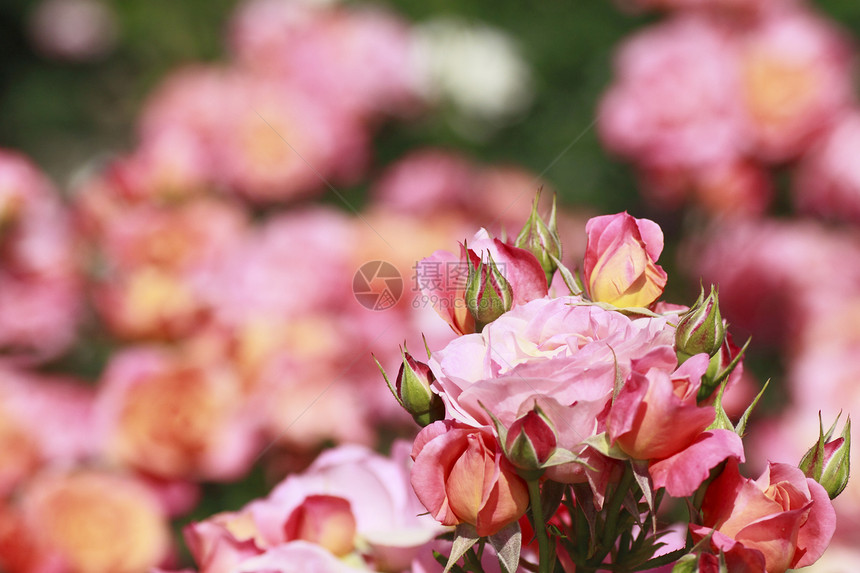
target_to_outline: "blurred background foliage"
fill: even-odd
[[[625,13],[608,0],[525,3],[514,0],[393,0],[385,4],[415,23],[446,14],[483,22],[503,29],[517,41],[534,74],[536,98],[527,115],[484,140],[471,140],[452,129],[441,114],[432,115],[433,121],[394,125],[376,138],[377,163],[383,164],[420,145],[435,145],[458,149],[486,162],[515,162],[545,176],[568,204],[586,204],[599,211],[636,210],[638,199],[630,169],[606,156],[593,129],[597,99],[610,81],[613,47],[624,37],[657,17]],[[17,148],[30,156],[62,185],[74,170],[101,153],[133,148],[134,118],[144,98],[172,68],[185,63],[203,61],[216,62],[226,57],[225,27],[236,0],[130,0],[108,0],[118,19],[119,34],[116,48],[98,61],[78,64],[53,61],[38,54],[28,36],[28,23],[38,2],[33,0],[2,0],[0,10],[0,146]],[[860,30],[860,4],[851,0],[822,0],[816,4],[850,30]]]
[[[612,48],[621,38],[642,24],[642,19],[621,13],[610,1],[521,3],[513,0],[456,2],[452,0],[401,0],[387,4],[409,20],[418,22],[445,14],[487,23],[505,30],[517,41],[534,74],[536,98],[528,114],[483,142],[470,140],[449,127],[441,113],[433,116],[436,121],[393,125],[376,139],[378,163],[385,163],[420,145],[436,145],[460,149],[486,162],[515,162],[545,176],[569,203],[585,203],[603,211],[629,208],[636,197],[629,171],[610,161],[601,150],[592,126],[597,97],[610,80]],[[21,0],[4,0],[0,9],[2,60],[0,67],[0,145],[20,149],[62,184],[74,169],[101,152],[132,148],[134,119],[146,94],[175,66],[194,61],[217,61],[225,58],[225,25],[236,4],[234,0],[137,1],[111,0],[120,28],[117,46],[101,61],[73,65],[42,58],[33,48],[27,34],[28,19],[37,2]],[[854,13],[860,23],[860,9]]]

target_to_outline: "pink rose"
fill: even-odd
[[[474,427],[491,427],[492,422],[484,407],[488,409],[507,427],[538,403],[558,432],[558,446],[581,454],[585,439],[605,430],[605,411],[612,397],[616,376],[626,377],[630,372],[633,359],[645,356],[654,348],[663,347],[670,353],[674,342],[674,330],[664,317],[631,319],[621,313],[586,304],[578,297],[563,297],[554,299],[539,299],[513,309],[486,327],[481,333],[459,337],[440,350],[434,351],[429,364],[436,377],[435,385],[445,403],[448,417]],[[566,464],[549,469],[551,479],[570,483],[585,480],[583,465]]]
[[[8,509],[0,507],[0,567],[13,573],[50,572],[62,573],[76,571],[129,573],[145,571],[164,562],[170,553],[170,532],[167,519],[157,498],[144,486],[132,477],[103,470],[79,470],[72,472],[54,472],[44,473],[30,481]]]
[[[598,126],[601,137],[608,149],[650,168],[695,170],[712,165],[735,161],[742,153],[745,124],[738,94],[738,75],[735,57],[736,43],[712,19],[680,15],[631,36],[620,48],[615,60],[616,79],[601,103]]]
[[[410,111],[417,103],[420,71],[413,47],[412,33],[406,22],[382,6],[353,6],[284,2],[276,0],[254,0],[240,5],[230,24],[230,44],[240,64],[259,73],[291,78],[302,91],[331,108],[342,108],[361,117],[366,117]]]
[[[689,359],[673,374],[676,358],[672,349],[662,348],[633,363],[633,371],[624,384],[613,403],[607,422],[609,436],[613,442],[633,458],[643,460],[665,458],[684,449],[713,422],[716,413],[713,406],[699,407],[696,402],[697,393],[709,361],[707,354],[699,354]]]
[[[460,155],[432,148],[427,148],[411,152],[398,160],[385,170],[374,186],[374,194],[376,201],[398,212],[406,212],[419,214],[438,211],[450,211],[453,206],[460,206],[468,200],[479,168]]]
[[[651,461],[649,468],[655,488],[665,487],[669,494],[676,497],[690,496],[708,478],[710,470],[730,456],[743,460],[743,446],[739,437],[733,432],[725,430],[705,431],[715,418],[714,406],[697,406],[696,397],[709,361],[708,354],[699,354],[692,357],[672,373],[676,360],[674,352],[667,348],[659,348],[643,358],[633,362],[633,371],[613,402],[607,421],[609,438],[626,453],[635,459]]]
[[[442,529],[422,509],[409,484],[407,465],[409,461],[408,444],[400,442],[394,444],[391,460],[358,446],[343,446],[324,452],[304,473],[291,475],[275,488],[268,498],[254,501],[238,512],[220,514],[186,528],[185,537],[194,557],[205,573],[225,571],[259,571],[255,567],[288,567],[277,571],[353,571],[345,563],[362,563],[361,569],[390,572],[406,570],[423,553],[429,552],[429,544]]]
[[[259,451],[258,420],[248,410],[242,399],[239,382],[231,368],[222,362],[200,364],[169,349],[158,347],[127,348],[113,356],[103,376],[96,404],[96,415],[108,455],[111,459],[165,479],[199,479],[232,481],[245,474]]]
[[[781,573],[791,568],[804,567],[813,563],[822,555],[835,531],[835,511],[824,488],[812,479],[807,479],[798,468],[787,464],[771,463],[758,480],[745,479],[739,474],[737,461],[730,460],[721,475],[708,486],[702,507],[704,524],[689,526],[696,540],[701,539],[713,531],[711,542],[715,550],[729,551],[739,544],[749,552],[763,555],[767,573]]]
[[[860,166],[854,161],[856,149],[860,146],[860,110],[855,109],[841,117],[835,126],[800,159],[793,189],[796,207],[803,212],[855,223],[860,222]]]
[[[547,295],[548,287],[545,274],[536,257],[530,252],[490,237],[486,230],[481,229],[466,245],[462,246],[459,259],[452,253],[440,250],[419,262],[416,268],[416,278],[426,298],[431,301],[438,314],[449,323],[458,334],[467,334],[475,332],[475,320],[466,305],[465,294],[470,264],[476,267],[481,261],[488,265],[490,257],[510,285],[514,307]]]
[[[610,303],[619,307],[646,307],[658,299],[662,293],[667,281],[667,273],[655,263],[663,249],[663,235],[659,225],[647,219],[636,219],[625,212],[592,218],[585,227],[588,237],[583,270],[587,290],[593,301]]]
[[[79,264],[76,252],[78,245],[70,216],[65,209],[53,184],[25,157],[15,152],[0,149],[0,295],[0,350],[5,354],[38,361],[56,357],[72,344],[83,306]]]
[[[425,427],[415,440],[412,455],[414,460],[411,481],[418,498],[434,518],[444,525],[467,523],[475,526],[480,536],[492,535],[523,515],[528,505],[528,495],[526,484],[503,455],[492,432],[487,428],[475,429],[450,421],[439,421]]]
[[[851,45],[841,30],[826,20],[807,10],[797,8],[774,11],[747,30],[739,45],[740,97],[743,101],[751,136],[752,151],[760,158],[770,162],[786,161],[804,152],[820,133],[837,120],[853,101]]]

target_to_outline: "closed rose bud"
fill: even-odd
[[[619,307],[647,307],[661,296],[667,281],[667,273],[655,263],[663,249],[663,235],[659,225],[647,219],[637,219],[624,212],[617,214],[592,218],[585,227],[588,236],[583,271],[588,294],[593,301],[606,303]]]
[[[539,407],[535,406],[534,408],[515,421],[508,430],[505,442],[505,455],[516,468],[529,472],[540,470],[556,450],[557,444],[557,435],[551,423]]]
[[[476,527],[478,536],[490,536],[519,519],[525,512],[530,502],[526,484],[502,453],[495,437],[488,428],[472,428],[451,420],[444,420],[425,427],[416,438],[412,453],[414,463],[411,473],[411,483],[418,498],[433,518],[445,525],[470,524]]]
[[[493,260],[492,256],[488,253],[488,262],[484,262],[479,256],[472,251],[467,251],[469,274],[466,288],[465,297],[466,305],[476,322],[476,330],[480,331],[483,326],[493,321],[513,307],[513,292],[510,284]]]
[[[546,274],[548,284],[552,283],[552,278],[558,266],[556,261],[560,260],[562,255],[562,248],[557,228],[556,201],[554,197],[548,224],[538,215],[537,210],[540,194],[539,190],[534,201],[531,215],[516,239],[515,246],[530,251],[537,259]]]
[[[435,421],[443,419],[445,414],[444,405],[439,395],[430,390],[435,377],[427,365],[414,359],[408,351],[403,350],[403,359],[395,383],[395,390],[401,404],[413,417],[418,424],[423,427]]]
[[[845,488],[849,479],[850,467],[850,416],[843,429],[841,437],[831,440],[832,433],[836,425],[836,421],[825,435],[821,429],[818,442],[802,457],[799,467],[807,477],[813,479],[823,486],[831,499],[836,498]]]
[[[696,304],[685,314],[681,317],[676,330],[675,343],[679,358],[681,362],[694,355],[706,352],[709,356],[713,356],[721,349],[725,336],[726,328],[720,313],[717,291],[712,284],[710,293],[706,299],[702,290]]]

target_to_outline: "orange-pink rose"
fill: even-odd
[[[661,296],[667,281],[667,273],[655,263],[663,249],[663,235],[659,225],[647,219],[637,219],[624,212],[592,218],[585,227],[588,237],[583,270],[587,291],[593,301],[608,303],[618,307],[647,307]]]
[[[771,463],[758,480],[746,479],[739,474],[737,461],[730,460],[721,475],[708,487],[702,507],[704,525],[691,525],[691,530],[697,541],[712,532],[711,543],[716,550],[739,552],[739,545],[753,556],[756,552],[763,556],[767,573],[782,573],[789,569],[804,567],[813,563],[822,555],[835,531],[836,519],[834,509],[824,488],[812,479],[806,478],[798,468],[787,464]]]
[[[528,505],[528,494],[525,482],[516,473],[513,467],[504,457],[491,431],[486,428],[473,428],[448,420],[436,422],[424,428],[415,441],[412,456],[415,461],[412,471],[411,481],[418,498],[434,517],[444,525],[467,523],[475,526],[480,536],[492,535],[523,515]]]

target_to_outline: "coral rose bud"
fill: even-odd
[[[532,211],[529,218],[517,237],[515,242],[515,246],[529,251],[535,256],[546,274],[548,284],[552,283],[552,277],[558,267],[557,261],[562,258],[562,248],[557,227],[557,214],[556,199],[553,195],[553,203],[548,224],[536,213],[540,196],[539,190],[534,201]]]
[[[813,479],[823,486],[831,499],[836,498],[845,488],[849,479],[850,467],[850,416],[843,429],[842,436],[833,440],[830,439],[835,428],[836,421],[825,435],[821,428],[819,438],[815,445],[806,452],[799,464],[799,468],[806,477]]]
[[[356,523],[349,501],[343,498],[329,495],[310,495],[291,513],[284,527],[285,534],[288,541],[297,540],[305,540],[325,548],[335,556],[341,557],[350,553],[355,549]]]
[[[539,470],[557,449],[557,434],[550,421],[536,404],[533,409],[515,421],[508,430],[505,442],[505,453],[508,459],[519,469],[528,471]]]
[[[617,307],[647,307],[661,296],[667,281],[667,273],[655,263],[663,249],[663,235],[659,225],[647,219],[637,219],[624,212],[590,219],[586,226],[587,242],[583,271],[588,293],[593,301],[611,304]]]
[[[492,255],[488,254],[489,261],[485,263],[475,252],[467,251],[469,273],[465,295],[466,305],[475,320],[478,332],[485,325],[493,321],[506,312],[513,306],[513,294],[511,286],[494,261]]]
[[[412,469],[411,481],[417,497],[435,519],[444,525],[467,523],[475,526],[479,537],[492,535],[521,517],[528,507],[528,491],[525,483],[501,452],[494,435],[488,428],[472,428],[446,419],[426,427],[416,438],[412,454],[415,463]]]
[[[714,355],[721,349],[725,336],[726,328],[720,313],[717,290],[712,284],[710,293],[706,299],[702,290],[697,301],[691,309],[681,317],[676,332],[675,342],[680,362],[696,354],[706,353],[710,356]]]

